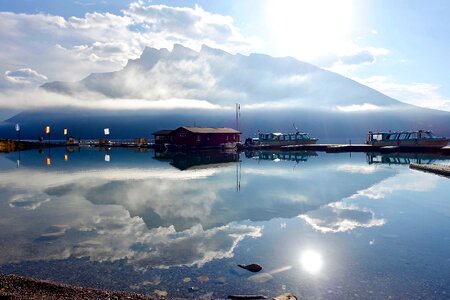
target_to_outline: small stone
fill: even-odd
[[[161,297],[166,297],[168,294],[168,292],[164,290],[154,290],[154,293]]]
[[[297,300],[297,297],[294,295],[290,293],[286,293],[282,294],[274,298],[274,300]]]
[[[209,277],[206,275],[202,275],[198,277],[197,276],[197,280],[202,283],[205,282],[209,281]]]
[[[191,278],[187,277],[183,279],[184,284],[185,283],[187,283],[191,282]]]
[[[238,266],[251,272],[258,272],[262,270],[262,267],[260,265],[256,264],[252,264],[246,265],[238,264]]]
[[[253,282],[259,283],[263,283],[268,281],[274,278],[273,277],[271,274],[267,273],[260,273],[262,274],[257,274],[249,277],[248,280],[252,281]]]
[[[161,282],[161,277],[159,276],[155,276],[151,278],[150,279],[145,281],[142,283],[144,286],[153,285],[159,285]]]

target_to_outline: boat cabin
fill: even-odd
[[[366,144],[370,144],[376,146],[405,146],[428,147],[442,147],[448,144],[450,140],[446,138],[442,137],[438,137],[433,134],[432,131],[426,130],[419,130],[417,131],[399,131],[377,132],[369,132],[367,137]]]

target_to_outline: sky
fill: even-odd
[[[22,90],[30,86],[37,86],[50,81],[77,81],[94,72],[105,72],[119,70],[131,59],[138,58],[146,46],[158,48],[171,48],[175,42],[197,50],[204,44],[233,53],[262,53],[274,56],[290,56],[340,74],[367,85],[401,101],[424,107],[450,111],[450,23],[447,18],[450,11],[450,2],[443,0],[420,1],[416,0],[313,0],[246,0],[213,1],[79,0],[17,0],[0,1],[0,93]]]

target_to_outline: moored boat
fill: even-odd
[[[258,141],[259,145],[279,146],[294,145],[315,144],[319,140],[316,138],[311,138],[308,133],[302,132],[296,132],[294,133],[259,133],[259,137]]]
[[[410,147],[444,147],[450,142],[450,138],[436,136],[429,130],[420,130],[416,131],[399,131],[377,132],[369,132],[367,136],[366,144],[382,147],[387,146]]]

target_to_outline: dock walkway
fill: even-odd
[[[450,146],[440,148],[430,147],[412,147],[390,146],[381,147],[364,144],[309,144],[305,145],[296,145],[282,146],[277,148],[285,151],[322,151],[330,153],[351,152],[369,152],[390,153],[397,152],[418,153],[440,153],[450,155]],[[259,148],[262,149],[270,149],[274,147],[268,147],[266,148]]]
[[[450,178],[450,165],[434,164],[424,165],[426,164],[417,164],[413,163],[408,166],[412,169],[420,170],[421,171],[428,172],[444,176]]]

